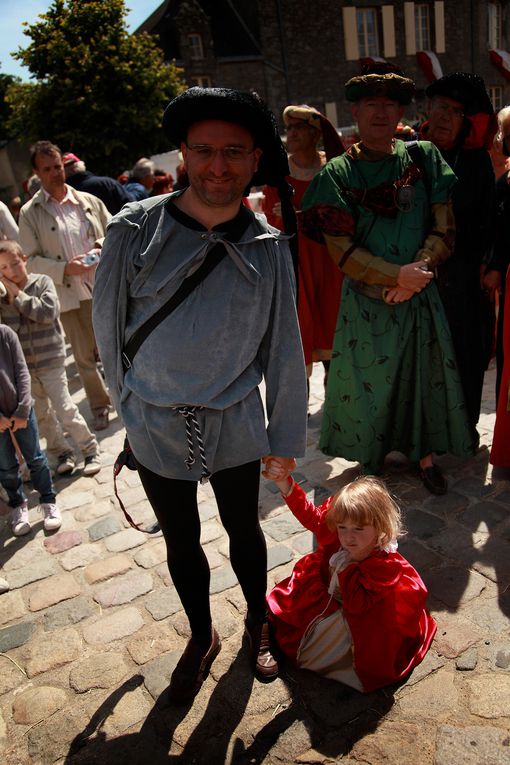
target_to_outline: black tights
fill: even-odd
[[[139,464],[138,468],[143,487],[155,513],[166,542],[169,572],[188,618],[193,638],[206,647],[210,645],[212,623],[209,597],[210,571],[207,559],[200,542],[201,527],[197,501],[197,482],[165,478],[156,474]],[[244,594],[251,620],[263,620],[266,612],[265,598],[267,579],[267,548],[258,517],[258,500],[260,476],[259,460],[216,472],[210,479],[222,523],[229,537],[231,564]]]

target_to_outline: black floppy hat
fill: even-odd
[[[185,91],[173,99],[166,107],[163,118],[163,129],[170,140],[177,147],[186,140],[189,127],[197,122],[205,120],[219,120],[240,125],[249,131],[253,137],[255,146],[262,150],[257,169],[246,191],[248,195],[249,187],[266,185],[276,187],[282,204],[282,217],[284,231],[292,236],[290,243],[297,283],[297,225],[295,212],[291,201],[293,189],[285,178],[290,174],[286,150],[280,137],[275,116],[256,92],[247,92],[224,88],[206,88],[194,87]]]
[[[224,88],[208,88],[192,87],[173,99],[166,108],[163,118],[163,130],[173,144],[177,147],[186,140],[188,130],[194,123],[204,120],[218,120],[239,124],[251,133],[256,147],[263,149],[257,170],[251,182],[252,185],[264,185],[279,186],[285,176],[289,174],[289,169],[286,151],[279,134],[276,118],[257,93]]]
[[[480,113],[493,114],[494,110],[483,79],[477,74],[465,72],[453,72],[442,77],[428,86],[425,92],[428,98],[432,98],[435,96],[442,96],[450,98],[461,103],[467,116]]]

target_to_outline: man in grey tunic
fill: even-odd
[[[254,672],[260,680],[272,680],[279,670],[271,651],[266,613],[267,549],[257,516],[261,458],[275,457],[285,465],[306,450],[306,379],[295,305],[295,283],[288,238],[242,204],[249,185],[269,183],[283,190],[288,165],[274,117],[257,95],[220,88],[191,88],[173,100],[166,109],[162,125],[171,142],[181,148],[190,184],[185,190],[127,205],[110,224],[97,272],[94,296],[94,326],[108,384],[117,409],[123,421],[145,490],[166,539],[169,570],[190,623],[191,638],[172,676],[169,693],[172,703],[189,703],[200,688],[220,647],[220,639],[212,624],[209,593],[210,569],[200,542],[200,522],[197,504],[197,481],[210,478],[221,519],[230,539],[230,558],[247,602],[246,630],[250,641]],[[151,331],[125,372],[122,355],[127,341],[206,259],[223,255],[222,260],[165,319]],[[264,381],[265,410],[258,385]]]

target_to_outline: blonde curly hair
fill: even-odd
[[[349,521],[360,526],[370,525],[375,527],[378,541],[378,547],[382,549],[392,541],[405,534],[399,506],[389,493],[383,481],[373,476],[360,476],[345,486],[334,496],[329,508],[326,520],[328,527],[334,530],[339,523]]]

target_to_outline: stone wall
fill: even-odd
[[[188,82],[196,74],[208,75],[212,85],[258,90],[281,120],[282,108],[289,103],[307,103],[326,112],[326,104],[335,104],[338,126],[349,125],[352,121],[349,107],[343,96],[343,86],[346,80],[360,71],[360,59],[346,60],[344,30],[343,8],[364,7],[392,7],[394,15],[395,56],[387,60],[400,66],[417,84],[417,103],[409,108],[407,117],[414,119],[424,112],[426,105],[424,91],[428,82],[414,55],[406,52],[404,0],[389,4],[387,0],[358,0],[354,3],[346,0],[333,3],[328,0],[252,0],[249,9],[244,0],[237,11],[255,44],[248,56],[214,58],[210,21],[200,6],[200,0],[188,0],[178,5],[174,20],[166,23],[177,24],[177,35],[181,37],[182,59],[178,63],[184,67]],[[489,60],[487,12],[487,0],[475,3],[470,0],[446,1],[444,2],[446,51],[437,55],[444,74],[457,70],[478,72],[485,79],[487,86],[501,88],[502,104],[510,103],[510,84]],[[200,63],[188,61],[185,43],[186,35],[193,31],[201,32],[207,57]],[[510,50],[510,5],[502,2],[503,31],[502,50]],[[435,2],[430,1],[428,6],[433,30]],[[252,55],[258,43],[261,55]],[[378,34],[382,44],[382,24]]]

